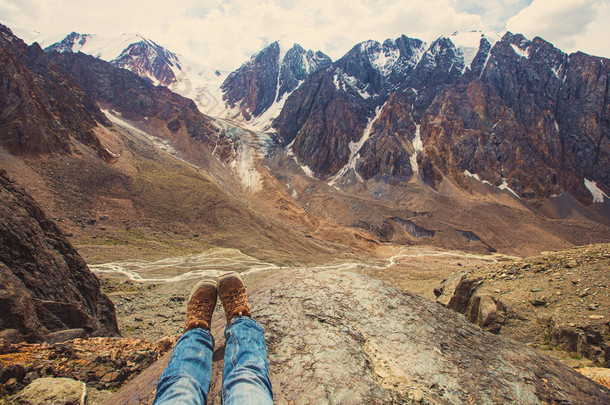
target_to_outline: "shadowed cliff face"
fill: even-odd
[[[610,100],[608,86],[610,61],[580,53],[568,55],[539,38],[529,41],[522,36],[508,33],[493,45],[485,38],[481,38],[479,50],[469,67],[465,65],[463,53],[447,38],[440,38],[424,50],[423,45],[400,38],[394,43],[403,44],[398,53],[392,54],[391,41],[383,44],[368,42],[359,45],[324,71],[309,77],[302,86],[289,97],[282,112],[274,124],[287,146],[294,140],[292,150],[301,163],[308,165],[318,177],[325,179],[337,174],[348,163],[364,181],[374,177],[408,180],[417,169],[425,181],[434,188],[445,175],[467,188],[465,170],[494,185],[511,187],[521,198],[535,201],[567,191],[584,204],[592,203],[591,193],[585,188],[584,179],[593,180],[607,194],[610,190]],[[385,65],[372,63],[384,59]]]
[[[108,126],[108,122],[96,105],[60,67],[51,62],[47,56],[37,44],[28,47],[24,42],[15,37],[7,27],[0,25],[0,114],[0,143],[13,154],[28,155],[37,155],[56,152],[69,153],[73,150],[73,139],[95,149],[102,159],[111,160],[111,156],[93,133],[93,129],[99,123]]]
[[[53,222],[49,220],[32,199],[9,179],[4,171],[0,171],[0,300],[4,313],[0,320],[0,329],[16,329],[29,341],[39,340],[49,333],[65,329],[81,328],[91,335],[114,336],[119,334],[113,303],[100,290],[99,281],[90,271],[84,261]]]

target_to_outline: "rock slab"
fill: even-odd
[[[298,270],[275,275],[249,292],[254,316],[265,328],[275,404],[339,403],[343,404],[408,403],[441,404],[484,403],[517,403],[521,404],[560,403],[599,404],[610,402],[610,391],[545,355],[511,340],[486,332],[460,315],[424,298],[400,291],[389,285],[367,276],[341,271],[313,272],[309,270]],[[148,391],[148,401],[154,395],[151,390],[163,368],[158,366],[155,371],[137,378],[116,394],[108,403],[148,403],[142,393]],[[212,333],[217,341],[209,403],[220,403],[224,322],[219,314],[213,321]]]

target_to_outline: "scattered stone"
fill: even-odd
[[[83,339],[87,337],[87,334],[85,330],[80,328],[73,329],[69,329],[51,333],[45,336],[46,341],[51,344],[60,343],[68,341],[75,339]]]
[[[28,383],[42,377],[65,377],[86,382],[90,387],[103,390],[119,388],[127,379],[136,375],[153,363],[159,356],[171,348],[173,344],[171,340],[162,346],[138,339],[93,338],[87,339],[76,339],[65,343],[57,344],[24,344],[13,345],[10,353],[0,355],[0,361],[9,364],[0,370],[0,388],[3,382],[15,377],[18,382]]]
[[[3,354],[9,352],[11,347],[11,343],[5,339],[0,338],[0,354]],[[0,365],[1,367],[1,363]]]
[[[577,260],[573,259],[571,260],[570,260],[566,263],[565,268],[573,268],[578,266]]]
[[[539,298],[531,300],[530,301],[531,305],[535,307],[538,307],[547,305],[547,301],[543,299],[537,299]]]
[[[33,371],[26,373],[26,374],[23,380],[24,384],[28,384],[37,379],[41,377],[40,376],[37,372],[34,371]]]
[[[0,369],[0,384],[4,384],[13,378],[17,381],[22,381],[25,376],[25,370],[23,366],[19,364],[13,364],[9,365],[6,365]]]
[[[499,262],[460,272],[451,277],[462,280],[452,289],[446,287],[436,301],[443,304],[459,298],[459,308],[451,308],[465,315],[467,319],[478,324],[479,320],[471,316],[480,296],[486,295],[497,296],[494,291],[502,289],[502,300],[507,308],[505,324],[501,325],[499,333],[523,343],[544,344],[551,339],[550,344],[565,351],[564,352],[553,350],[553,354],[564,361],[571,355],[575,354],[610,368],[610,334],[608,334],[608,324],[601,324],[600,320],[609,319],[606,314],[610,311],[610,285],[606,280],[610,267],[610,244],[599,244],[579,247],[566,251],[555,252],[527,259],[533,268],[543,267],[547,273],[537,273],[533,271],[522,272],[522,276],[506,285],[507,280],[498,276],[507,275],[509,268],[523,268],[523,260]],[[466,281],[480,278],[484,283],[480,286],[468,287]],[[577,264],[576,270],[565,270],[565,264],[572,262]],[[555,287],[553,294],[547,292],[546,297],[536,297],[543,291],[549,291],[549,287]],[[547,313],[553,313],[552,323],[540,318]],[[596,314],[590,316],[582,311]],[[564,324],[566,331],[560,332]]]

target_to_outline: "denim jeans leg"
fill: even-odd
[[[214,341],[211,334],[207,329],[195,328],[184,333],[175,346],[169,363],[160,378],[157,388],[154,404],[206,404],[211,378]]]
[[[225,332],[226,346],[224,360],[222,397],[224,405],[248,404],[246,405],[273,404],[272,397],[273,397],[271,383],[269,377],[269,369],[263,329],[256,321],[249,317],[241,317],[233,318],[227,326]]]

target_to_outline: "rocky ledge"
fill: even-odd
[[[570,368],[536,350],[509,339],[489,333],[469,322],[461,315],[427,299],[402,291],[370,277],[343,271],[327,271],[295,270],[276,274],[248,291],[254,315],[265,328],[272,380],[276,404],[343,403],[410,403],[433,404],[490,403],[516,403],[523,404],[556,403],[598,404],[610,402],[610,390],[589,380]],[[169,353],[114,395],[107,403],[117,404],[150,403],[154,394],[155,385],[169,358]],[[222,360],[224,348],[223,331],[226,323],[218,313],[211,324],[216,343],[209,404],[220,403]]]
[[[435,291],[439,302],[464,315],[472,322],[487,330],[545,350],[562,350],[563,354],[577,360],[583,357],[605,367],[610,367],[610,287],[607,282],[607,276],[610,269],[610,244],[596,244],[559,252],[547,253],[530,258],[480,267],[453,275],[442,283]]]
[[[0,331],[13,330],[12,339],[18,341],[37,342],[46,339],[47,335],[67,329],[80,329],[88,336],[118,336],[118,328],[114,305],[107,296],[101,293],[99,281],[61,231],[44,213],[33,199],[10,179],[4,170],[0,170],[0,306],[4,315],[0,317]]]

